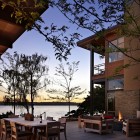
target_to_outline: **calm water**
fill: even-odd
[[[60,117],[65,115],[68,111],[68,106],[66,105],[59,105],[55,106],[51,105],[48,106],[46,105],[42,106],[35,106],[34,109],[34,113],[35,115],[39,115],[44,112],[46,112],[46,116],[52,116],[55,118],[53,119],[58,119]],[[3,105],[5,106],[0,106],[0,114],[5,113],[8,111],[12,111],[13,113],[13,107],[11,106],[7,106]],[[26,113],[26,110],[23,108],[16,108],[16,114],[18,114],[18,115],[22,113],[24,113],[22,114]],[[76,105],[72,105],[71,108],[71,110],[76,110],[77,108],[77,106]]]

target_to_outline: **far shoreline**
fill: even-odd
[[[69,105],[69,103],[67,102],[34,102],[34,105],[42,106],[47,105],[51,106],[52,105],[57,105],[55,106],[60,105]],[[8,103],[0,102],[0,106],[7,105],[12,105],[15,103]],[[81,103],[71,102],[70,105],[78,105]],[[21,105],[24,104],[23,102]],[[18,105],[17,102],[16,105]],[[30,103],[29,102],[29,104],[30,104]]]

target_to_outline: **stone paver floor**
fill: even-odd
[[[126,137],[127,136],[120,131],[115,131],[111,134],[103,134],[101,135],[97,133],[89,132],[84,132],[83,128],[78,128],[78,125],[76,121],[74,122],[67,122],[67,140],[140,140],[140,136]],[[61,134],[61,140],[65,140],[64,136],[65,135]]]
[[[75,121],[71,122],[67,122],[67,140],[140,140],[140,136],[126,137],[127,136],[120,131],[115,131],[111,134],[103,134],[101,135],[97,133],[89,132],[84,132],[84,129],[82,128],[78,128],[78,123]],[[64,134],[62,133],[61,132],[60,139],[61,140],[65,140]],[[10,140],[9,138],[8,140]]]

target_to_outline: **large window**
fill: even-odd
[[[123,53],[118,50],[115,46],[117,46],[119,48],[124,48],[124,37],[120,37],[122,38],[119,38],[115,40],[114,40],[110,43],[109,44],[109,52],[110,50],[109,57],[109,62],[113,62],[116,61],[124,59],[123,58]]]
[[[117,78],[119,79],[114,79],[108,80],[108,90],[117,90],[125,88],[124,87],[124,79],[122,78]]]
[[[108,111],[115,111],[115,93],[113,92],[109,92],[108,95]]]

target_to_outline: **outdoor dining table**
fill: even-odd
[[[26,118],[20,117],[18,118],[4,118],[4,120],[11,122],[15,122],[15,123],[25,127],[28,128],[30,129],[28,130],[33,130],[33,140],[35,140],[37,137],[37,128],[44,127],[46,126],[48,122],[52,122],[54,121],[46,120],[42,120],[42,122],[40,122],[40,118],[34,118],[34,121],[29,121],[24,119]]]

